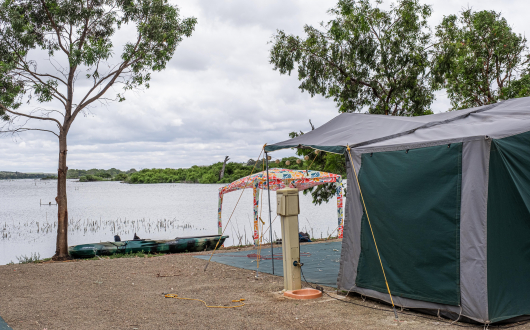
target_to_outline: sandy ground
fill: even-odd
[[[0,266],[0,315],[14,329],[193,329],[396,329],[463,329],[432,318],[427,319],[416,316],[424,314],[401,315],[398,323],[392,313],[348,304],[325,296],[316,300],[304,301],[284,298],[279,292],[283,287],[283,278],[262,273],[257,280],[254,272],[212,262],[207,271],[203,271],[206,261],[193,258],[193,254],[176,254],[151,258],[134,258]],[[173,293],[183,297],[203,299],[210,305],[235,305],[231,300],[245,298],[245,306],[231,309],[206,308],[201,302],[164,298],[163,293]],[[330,294],[348,301],[388,310],[387,306],[355,296],[346,298],[336,295],[334,289],[328,288]],[[530,329],[530,325],[522,325],[516,329]]]

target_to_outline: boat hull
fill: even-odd
[[[189,237],[178,238],[171,240],[151,240],[147,239],[113,242],[104,242],[78,245],[69,247],[69,253],[72,258],[91,258],[96,256],[105,256],[117,254],[123,254],[143,252],[146,253],[170,253],[193,252],[207,251],[215,248],[218,243],[220,247],[229,236],[224,236],[215,235],[211,236]]]

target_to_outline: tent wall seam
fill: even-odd
[[[492,138],[487,140],[488,147],[487,149],[485,162],[486,166],[485,185],[486,183],[485,196],[485,207],[483,211],[484,212],[483,216],[484,216],[486,220],[486,224],[484,227],[484,241],[486,245],[485,252],[485,262],[484,260],[485,266],[484,273],[486,286],[485,287],[486,292],[485,293],[485,300],[486,298],[485,306],[486,310],[485,312],[486,318],[485,322],[490,322],[489,313],[489,298],[488,293],[489,295],[488,280],[488,248],[487,250],[488,242],[488,224],[487,220],[488,214],[488,205],[489,183],[490,161],[491,154],[491,150]]]

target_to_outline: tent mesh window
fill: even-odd
[[[390,289],[393,295],[414,299],[458,306],[460,305],[459,265],[460,261],[460,223],[462,143],[406,150],[363,154],[359,180],[375,237]],[[368,221],[364,211],[361,226],[361,251],[357,273],[356,283],[358,287],[370,289],[385,293],[387,290]]]
[[[530,132],[492,141],[490,152],[488,193],[487,240],[488,244],[487,252],[488,310],[491,322],[501,321],[519,315],[530,314],[530,281],[529,277],[530,271],[530,165]]]

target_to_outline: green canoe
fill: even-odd
[[[171,240],[156,240],[142,239],[125,241],[96,243],[77,245],[69,247],[69,254],[74,258],[91,258],[97,255],[107,255],[133,253],[139,252],[154,253],[167,253],[194,252],[205,251],[214,249],[219,240],[220,247],[229,236],[211,235],[213,236],[182,237]]]

